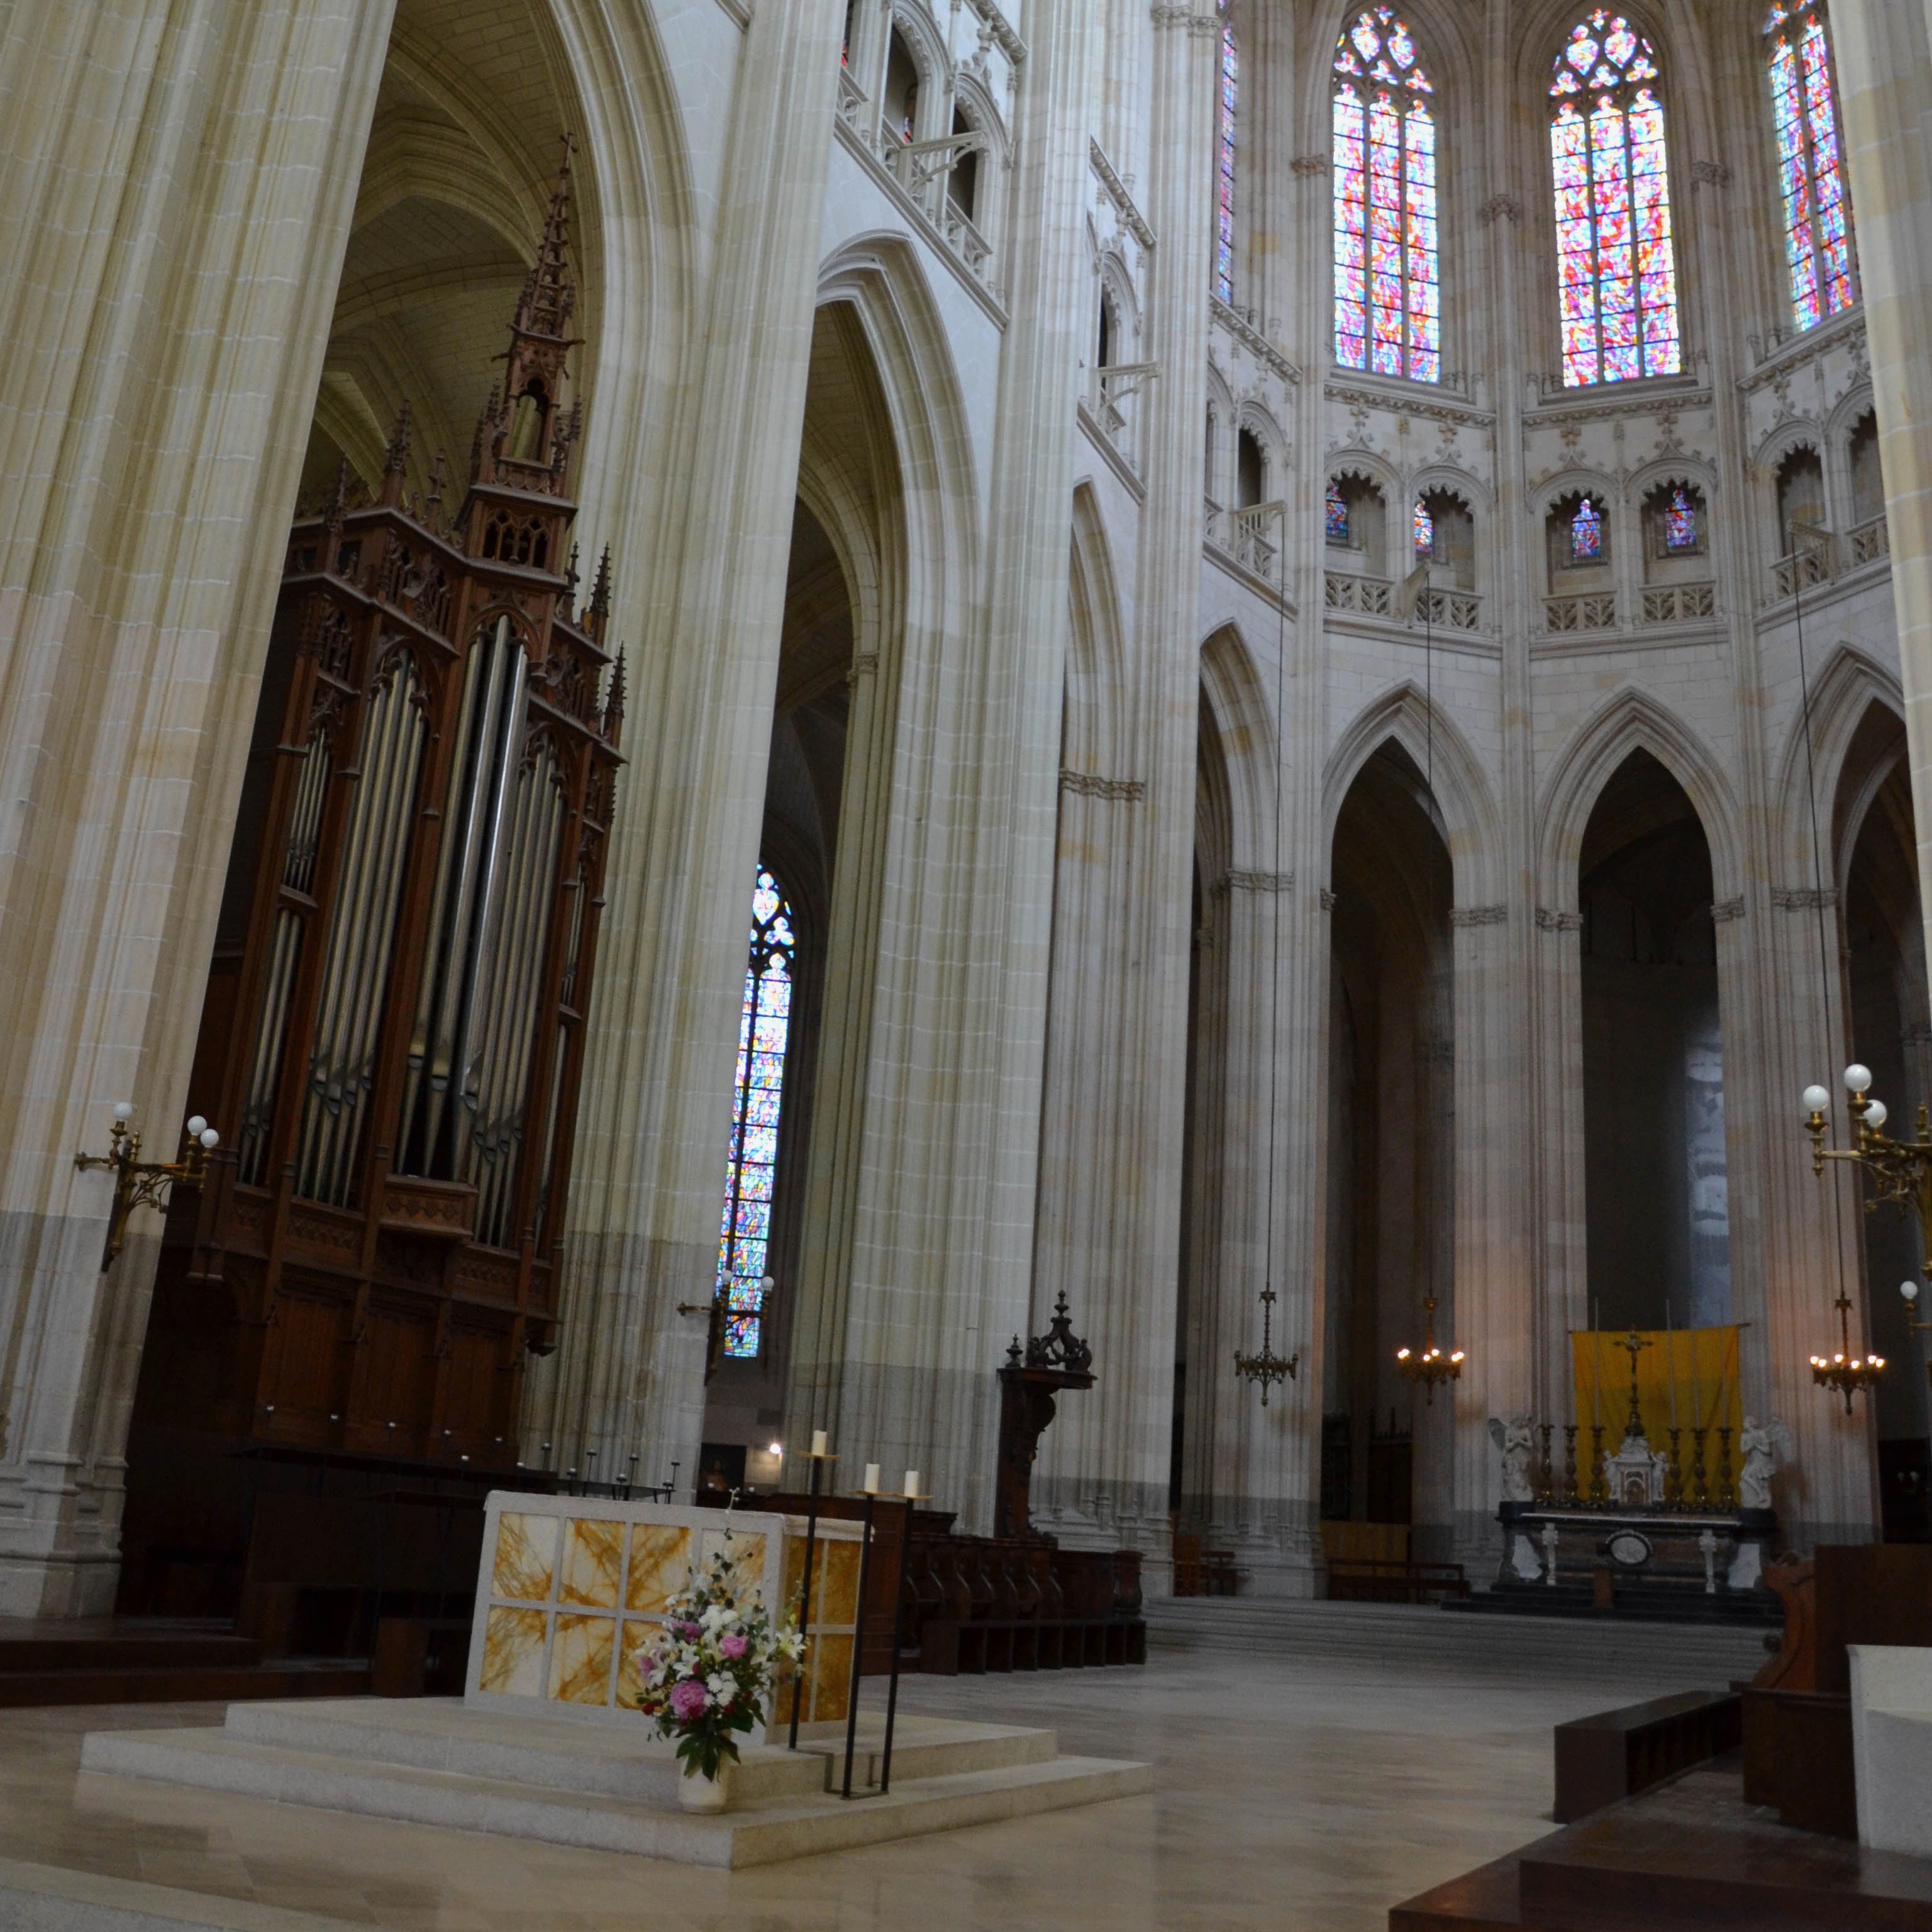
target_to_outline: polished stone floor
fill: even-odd
[[[1382,1669],[1355,1660],[1159,1652],[1145,1670],[960,1681],[908,1679],[904,1707],[934,1714],[1056,1726],[1062,1750],[1154,1761],[1160,1776],[1151,1796],[734,1874],[417,1828],[77,1772],[80,1738],[86,1730],[217,1722],[216,1706],[148,1706],[0,1711],[0,1855],[405,1932],[1052,1932],[1266,1928],[1271,1932],[1382,1932],[1389,1905],[1550,1830],[1552,1725],[1683,1684],[1667,1677],[1645,1682],[1441,1672],[1412,1655]]]

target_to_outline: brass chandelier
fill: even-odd
[[[1419,1352],[1406,1347],[1397,1350],[1396,1358],[1400,1372],[1411,1382],[1421,1384],[1431,1405],[1438,1384],[1460,1379],[1466,1352],[1460,1348],[1446,1352],[1439,1347],[1434,1335],[1433,1316],[1438,1301],[1434,1294],[1425,1298],[1426,1340]]]
[[[1923,1246],[1932,1210],[1932,1150],[1925,1109],[1921,1108],[1916,1141],[1895,1141],[1882,1132],[1889,1114],[1883,1102],[1868,1095],[1872,1078],[1869,1069],[1856,1062],[1844,1072],[1852,1120],[1852,1146],[1843,1150],[1826,1146],[1831,1095],[1821,1084],[1807,1087],[1803,1095],[1807,1130],[1813,1138],[1814,1174],[1822,1177],[1826,1160],[1855,1162],[1868,1181],[1867,1210],[1887,1200],[1910,1208],[1918,1217]],[[1850,1332],[1850,1299],[1842,1289],[1834,1304],[1840,1324],[1839,1348],[1831,1356],[1814,1354],[1810,1358],[1814,1383],[1841,1395],[1848,1414],[1852,1412],[1855,1394],[1874,1388],[1886,1372],[1886,1359],[1874,1353],[1855,1353]]]

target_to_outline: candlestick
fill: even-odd
[[[1670,1444],[1670,1462],[1671,1469],[1670,1500],[1681,1506],[1684,1500],[1683,1480],[1680,1460],[1680,1444],[1681,1428],[1673,1424],[1668,1431]]]
[[[1674,1430],[1678,1424],[1676,1399],[1675,1340],[1668,1304],[1666,1300],[1666,1344],[1670,1425]]]
[[[1590,1498],[1593,1503],[1606,1499],[1607,1493],[1604,1472],[1603,1426],[1600,1423],[1593,1425],[1592,1430],[1592,1457]]]
[[[1576,1460],[1576,1441],[1578,1426],[1574,1424],[1564,1426],[1565,1448],[1565,1463],[1563,1500],[1573,1505],[1580,1501]]]
[[[1709,1498],[1705,1460],[1705,1448],[1708,1430],[1702,1426],[1694,1426],[1692,1432],[1694,1444],[1694,1500],[1700,1508],[1707,1504]]]

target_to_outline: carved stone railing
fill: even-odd
[[[1430,588],[1419,594],[1417,602],[1417,615],[1433,626],[1465,631],[1478,631],[1481,625],[1481,599],[1478,593],[1461,590]]]
[[[1203,517],[1203,541],[1221,548],[1220,526],[1222,513],[1222,508],[1212,497],[1204,495]]]
[[[1845,541],[1848,553],[1848,568],[1855,568],[1888,557],[1890,553],[1888,525],[1886,517],[1883,514],[1856,526],[1846,533]]]
[[[1325,573],[1324,604],[1329,610],[1386,616],[1394,614],[1394,585],[1388,579],[1333,571]]]
[[[1544,601],[1546,630],[1553,632],[1572,633],[1613,629],[1616,626],[1616,597],[1613,591],[1546,596]]]
[[[842,67],[839,73],[838,110],[840,119],[856,132],[860,130],[862,111],[868,98],[848,70]]]
[[[1267,532],[1275,527],[1283,506],[1279,502],[1234,509],[1228,513],[1229,548],[1238,563],[1270,583],[1279,580],[1282,546]]]
[[[1831,583],[1836,577],[1835,539],[1826,533],[1801,551],[1776,560],[1772,567],[1773,601],[1794,597],[1801,590]]]
[[[1712,619],[1715,614],[1714,584],[1706,583],[1646,587],[1642,592],[1642,622],[1646,626],[1677,624]]]

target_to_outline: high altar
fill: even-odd
[[[1503,1553],[1495,1588],[1508,1597],[1534,1590],[1552,1609],[1566,1598],[1646,1599],[1651,1608],[1700,1598],[1705,1614],[1775,1621],[1778,1603],[1760,1581],[1778,1528],[1768,1490],[1771,1431],[1754,1426],[1748,1442],[1738,1376],[1738,1329],[1726,1328],[1572,1334],[1576,1423],[1563,1426],[1561,1462],[1554,1446],[1558,1427],[1522,1417],[1492,1425],[1503,1452]]]
[[[805,1568],[807,1524],[803,1516],[569,1496],[494,1491],[488,1498],[464,1701],[472,1708],[638,1722],[636,1651],[663,1622],[669,1600],[722,1553],[740,1586],[752,1586],[768,1611],[779,1618],[797,1601]],[[842,1731],[848,1711],[858,1618],[862,1524],[820,1517],[814,1533],[807,1672],[800,1734],[815,1738]],[[782,1741],[790,1728],[791,1695],[782,1690],[769,1714],[764,1739]]]

